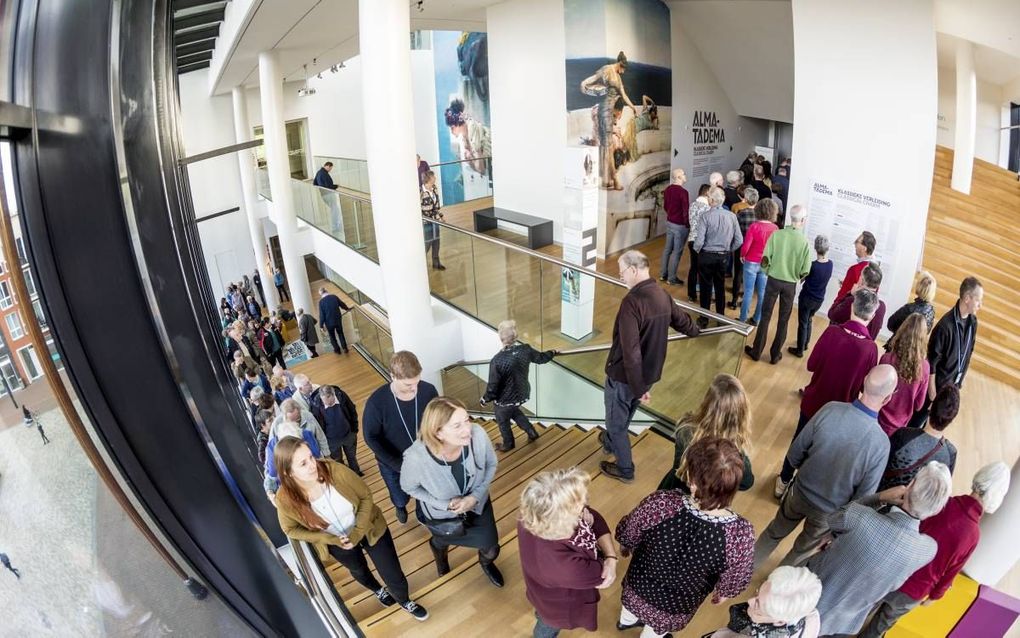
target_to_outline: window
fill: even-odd
[[[49,352],[49,356],[56,366],[58,370],[64,368],[59,352],[56,350],[54,341],[52,338],[48,338],[46,341],[47,348]]]
[[[4,274],[6,272],[7,268],[6,266],[6,262],[2,260],[0,260],[0,274]]]
[[[41,366],[32,345],[18,350],[18,353],[25,371],[30,381],[37,379],[43,375]]]
[[[16,340],[23,337],[25,333],[20,317],[16,311],[5,316],[5,318],[10,335],[12,340]]]
[[[9,281],[0,281],[0,309],[10,309],[14,304],[13,296],[11,292]]]
[[[23,238],[18,236],[15,240],[19,257],[22,265],[26,265],[28,263],[27,260]]]
[[[32,305],[37,321],[44,327],[47,325],[45,316],[39,299],[35,299],[32,301]]]
[[[21,389],[24,385],[17,373],[17,371],[9,357],[0,358],[0,371],[7,386],[8,386],[13,390]]]
[[[285,130],[291,175],[293,179],[304,180],[309,179],[308,165],[306,120],[302,119],[285,123]],[[264,144],[254,148],[258,169],[266,166],[265,148]],[[253,140],[264,140],[264,130],[262,126],[253,128]]]
[[[26,286],[30,296],[35,297],[38,295],[35,285],[33,276],[29,268],[27,267],[23,269]]]

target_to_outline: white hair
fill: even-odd
[[[771,618],[789,624],[794,624],[814,610],[822,593],[822,584],[819,578],[806,567],[781,566],[773,570],[766,580],[770,585],[768,596],[758,598],[763,612]]]
[[[807,211],[803,206],[798,204],[790,208],[789,213],[791,224],[795,224],[803,222],[807,215]]]
[[[715,208],[721,205],[725,202],[725,192],[717,186],[713,186],[707,193],[709,204],[714,208]]]
[[[518,335],[516,321],[512,320],[504,320],[499,323],[498,328],[498,332],[501,343],[505,346],[513,344],[516,340]]]
[[[726,173],[726,183],[732,187],[739,185],[741,181],[742,175],[739,171],[733,170]]]
[[[709,184],[713,186],[717,186],[721,187],[723,182],[723,177],[722,173],[718,172],[712,172],[709,177]]]
[[[1010,469],[1006,464],[1000,461],[982,467],[975,475],[972,482],[972,491],[979,496],[985,513],[993,513],[999,508],[1008,490],[1010,481]]]
[[[293,380],[294,387],[299,387],[311,382],[309,378],[306,374],[301,373],[294,375]]]
[[[946,465],[936,461],[931,461],[921,468],[910,485],[907,496],[909,503],[910,513],[917,518],[923,520],[939,513],[945,506],[951,492],[951,473]]]

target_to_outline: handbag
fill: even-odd
[[[908,467],[901,469],[891,469],[886,471],[881,479],[884,481],[894,479],[911,472],[922,466],[936,454],[944,446],[945,438],[941,438],[935,446],[926,454],[913,464]]]
[[[467,532],[464,522],[463,514],[453,519],[431,519],[423,514],[423,518],[422,522],[434,537],[447,539],[458,538],[465,536]]]

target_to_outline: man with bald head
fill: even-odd
[[[795,540],[793,547],[780,564],[797,565],[808,559],[828,533],[828,516],[850,502],[876,492],[889,455],[889,441],[877,421],[879,411],[890,399],[897,385],[897,375],[894,367],[883,364],[873,367],[866,377],[858,397],[851,403],[833,401],[828,403],[815,414],[796,438],[788,451],[787,460],[797,471],[796,479],[784,495],[774,518],[755,543],[754,565],[756,569],[769,557],[779,543],[804,521],[804,527]]]
[[[640,404],[650,402],[650,387],[660,379],[666,354],[669,327],[690,337],[699,334],[699,329],[691,319],[650,275],[648,258],[640,251],[630,250],[619,257],[618,264],[621,279],[629,290],[621,302],[613,329],[612,344],[607,357],[604,393],[606,430],[599,436],[604,453],[616,455],[615,462],[603,461],[600,466],[603,473],[622,482],[633,482],[635,472],[628,430],[630,422]]]

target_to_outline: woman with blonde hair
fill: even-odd
[[[290,538],[312,544],[322,562],[331,556],[348,569],[355,580],[374,593],[382,605],[389,606],[397,603],[417,620],[422,621],[428,618],[427,610],[410,599],[407,579],[401,568],[393,540],[381,511],[374,502],[370,491],[362,479],[350,469],[331,460],[315,458],[308,443],[298,438],[286,437],[281,439],[272,452],[275,464],[279,471],[280,487],[276,501],[279,522],[284,533]],[[368,566],[366,555],[371,558],[386,586],[380,585]]]
[[[926,271],[918,273],[918,277],[915,287],[915,298],[913,302],[904,305],[890,316],[887,322],[887,327],[892,333],[896,333],[904,321],[913,313],[921,314],[926,323],[929,334],[934,326],[935,318],[935,310],[933,304],[937,289],[937,283],[933,275]]]
[[[692,444],[706,438],[720,438],[732,442],[741,452],[744,462],[744,471],[739,487],[739,491],[746,491],[754,485],[754,477],[747,453],[750,449],[751,408],[749,400],[739,379],[729,374],[719,374],[714,378],[696,414],[687,413],[678,423],[675,432],[675,452],[673,467],[660,482],[658,489],[679,489],[688,494],[690,490],[683,478],[686,471],[685,455]]]
[[[532,638],[555,638],[562,629],[582,628],[588,631],[597,631],[597,604],[600,599],[598,590],[608,588],[615,580],[618,556],[608,525],[601,514],[587,506],[589,475],[576,467],[543,472],[530,481],[522,493],[518,526],[518,543],[527,597],[536,610],[536,621]]]
[[[913,313],[902,321],[897,331],[887,345],[888,352],[881,357],[879,363],[893,365],[896,369],[898,380],[897,386],[892,396],[879,413],[878,420],[884,432],[891,436],[897,429],[906,426],[913,414],[923,407],[928,388],[930,373],[930,365],[927,357],[928,329],[921,314]]]
[[[400,475],[400,488],[416,500],[417,519],[431,531],[429,544],[435,558],[438,575],[442,576],[450,571],[448,553],[450,545],[477,548],[481,568],[492,584],[498,587],[503,587],[503,576],[494,563],[500,549],[494,514],[488,491],[496,470],[497,461],[493,447],[485,430],[471,422],[464,404],[455,399],[441,396],[433,399],[425,408],[417,440],[404,452]]]

